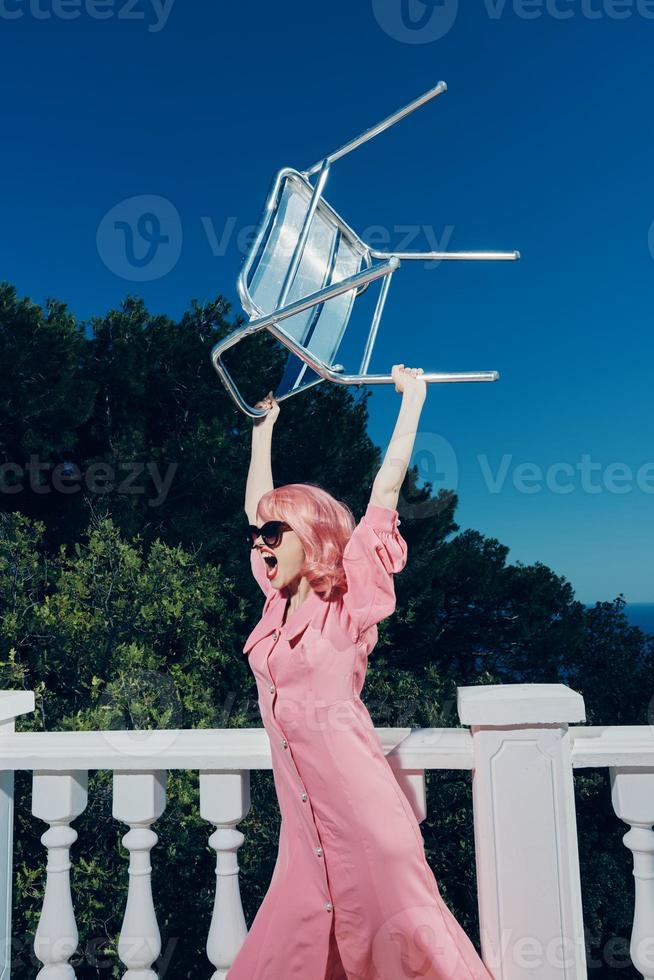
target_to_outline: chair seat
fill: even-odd
[[[278,400],[325,380],[344,385],[395,383],[391,374],[369,374],[368,369],[392,276],[404,260],[415,261],[502,261],[519,259],[519,252],[384,252],[367,245],[324,198],[323,191],[332,164],[446,91],[446,83],[440,83],[303,172],[287,167],[279,171],[272,184],[257,232],[239,275],[238,288],[242,305],[251,320],[220,340],[212,349],[211,360],[238,408],[254,418],[265,413],[245,401],[221,357],[233,346],[260,330],[268,329],[289,351],[281,379],[274,392]],[[379,279],[380,288],[358,373],[348,374],[336,358],[351,317],[356,298]],[[442,372],[427,371],[422,378],[427,382],[495,382],[499,376],[497,371]],[[317,173],[315,185],[308,179]]]
[[[313,192],[313,186],[296,171],[286,168],[279,177],[273,198],[266,210],[249,268],[246,284],[251,312],[257,316],[273,313],[278,307],[282,288],[309,209]],[[316,209],[298,267],[286,299],[289,303],[360,272],[364,260],[369,261],[358,240],[323,198]],[[284,320],[283,330],[328,366],[333,366],[353,309],[356,291],[352,290]],[[276,397],[324,380],[294,353],[289,352],[283,376],[275,392]]]

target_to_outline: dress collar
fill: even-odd
[[[308,624],[317,610],[324,602],[315,590],[310,590],[309,594],[298,607],[287,615],[286,621],[281,627],[282,636],[289,640],[294,639]],[[277,617],[280,625],[289,599],[284,597],[280,593],[277,599],[278,612]]]
[[[283,595],[280,590],[274,590],[274,595],[266,600],[263,615],[247,639],[242,653],[247,653],[258,640],[278,630],[283,638],[290,641],[299,636],[308,625],[319,609],[328,605],[313,589],[299,606],[287,616],[286,622],[282,625],[282,619],[289,599]]]

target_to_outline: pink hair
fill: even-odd
[[[287,522],[298,535],[305,552],[305,562],[302,572],[313,590],[326,600],[338,599],[346,590],[346,581],[342,563],[343,552],[356,524],[353,514],[347,505],[335,498],[319,486],[311,483],[296,483],[282,486],[266,492],[260,499],[257,509],[261,523],[267,520],[282,520]]]

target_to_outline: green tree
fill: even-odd
[[[31,455],[76,465],[85,477],[94,465],[112,467],[117,479],[103,490],[84,481],[78,492],[24,490],[0,494],[0,689],[23,688],[36,691],[36,712],[17,721],[18,730],[89,730],[259,726],[256,686],[241,648],[261,611],[261,591],[250,575],[243,507],[251,422],[235,408],[209,364],[212,344],[232,328],[225,299],[196,304],[178,322],[149,314],[141,300],[129,296],[120,308],[81,326],[54,300],[44,310],[0,286],[0,353],[8,381],[0,401],[0,463],[26,464]],[[507,564],[508,549],[497,540],[456,525],[457,495],[418,485],[417,469],[408,471],[398,506],[409,551],[408,566],[396,580],[397,613],[381,624],[363,695],[377,726],[456,726],[456,687],[465,684],[561,681],[582,692],[591,724],[647,724],[653,656],[652,640],[627,624],[622,600],[585,610],[570,584],[542,564]],[[164,944],[161,967],[167,976],[196,976],[206,971],[205,943],[213,896],[215,856],[206,842],[211,831],[198,816],[197,774],[173,771],[168,774],[168,809],[155,828],[160,840],[153,853],[155,897]],[[316,482],[362,514],[382,452],[367,437],[367,392],[320,384],[309,394],[284,402],[284,424],[276,429],[273,465],[277,483]],[[106,943],[113,977],[122,975],[115,952],[127,885],[123,832],[111,816],[111,773],[91,772],[88,810],[74,823],[80,837],[73,849],[73,881],[81,945],[98,936]],[[633,898],[631,858],[621,841],[624,831],[609,805],[607,772],[583,770],[575,775],[586,927],[594,945],[614,935],[628,939]],[[476,896],[469,773],[436,772],[428,774],[428,815],[423,827],[428,855],[444,896],[470,933],[476,937]],[[253,808],[241,827],[247,839],[239,854],[246,917],[250,922],[267,888],[275,858],[279,816],[270,772],[252,776]],[[42,827],[30,816],[30,773],[17,773],[14,937],[34,937],[44,881]],[[247,343],[248,358],[228,366],[251,402],[272,387],[283,355],[271,336],[256,335]],[[28,940],[15,976],[33,976],[37,967]],[[87,957],[75,967],[80,978],[109,975]],[[173,478],[158,500],[147,466]],[[143,466],[136,494],[119,485],[133,466]],[[589,976],[612,977],[614,968],[603,958]]]

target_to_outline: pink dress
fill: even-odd
[[[370,504],[345,547],[343,562],[349,588],[339,601],[325,602],[314,592],[283,622],[287,599],[267,581],[264,562],[256,548],[251,551],[252,570],[266,597],[261,618],[243,647],[257,682],[259,708],[271,745],[273,775],[282,817],[277,859],[269,887],[226,980],[487,980],[493,980],[471,941],[441,897],[426,857],[420,826],[390,767],[361,696],[369,654],[378,639],[377,623],[395,611],[394,574],[405,566],[408,546],[398,531],[398,511]]]

